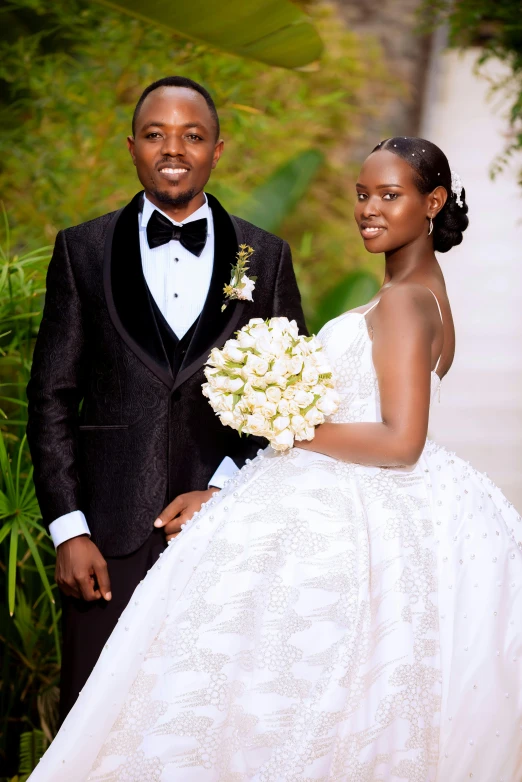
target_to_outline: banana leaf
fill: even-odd
[[[165,27],[185,37],[201,43],[209,44],[221,50],[262,62],[268,65],[292,69],[307,66],[318,60],[322,52],[323,44],[316,29],[305,14],[289,0],[229,0],[225,5],[209,0],[193,0],[189,3],[169,0],[149,0],[148,4],[140,0],[94,0],[115,10],[126,13],[149,23]]]
[[[265,182],[254,190],[251,195],[238,210],[239,216],[270,232],[277,232],[282,222],[291,212],[304,195],[324,159],[322,153],[314,149],[310,149],[299,154],[276,170]]]
[[[318,330],[325,322],[366,303],[376,294],[380,286],[376,276],[362,270],[358,270],[350,273],[325,295],[317,310],[316,321],[314,325],[314,330]]]

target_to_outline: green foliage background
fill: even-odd
[[[53,581],[54,551],[41,522],[32,484],[31,462],[25,439],[26,408],[25,391],[41,309],[50,249],[58,230],[120,207],[140,188],[125,143],[133,108],[144,86],[165,74],[182,74],[200,81],[213,93],[221,117],[226,151],[208,187],[230,211],[263,221],[291,242],[307,314],[313,329],[330,314],[320,304],[328,293],[332,307],[342,308],[353,291],[346,274],[357,271],[358,295],[371,296],[377,283],[362,273],[369,263],[353,223],[353,177],[359,165],[353,159],[353,146],[364,133],[366,119],[401,92],[384,68],[377,46],[348,33],[331,5],[322,2],[307,7],[326,45],[321,68],[306,73],[269,67],[216,51],[83,0],[7,0],[0,8],[0,162],[0,192],[9,220],[2,229],[0,261],[0,416],[0,458],[2,477],[0,500],[0,590],[9,599],[0,601],[1,685],[0,776],[24,780],[56,729],[59,664],[59,602]],[[343,282],[337,299],[330,291]]]

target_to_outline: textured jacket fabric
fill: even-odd
[[[48,272],[46,300],[28,388],[29,410],[28,437],[33,459],[36,490],[45,524],[75,509],[84,511],[95,543],[106,556],[121,556],[136,550],[146,540],[161,509],[180,493],[204,488],[226,454],[241,466],[264,442],[240,435],[220,423],[201,392],[204,364],[213,346],[219,347],[251,318],[283,315],[296,320],[302,333],[306,330],[288,243],[238,218],[231,218],[215,198],[209,196],[215,227],[214,267],[209,292],[202,313],[173,361],[143,276],[138,238],[138,213],[143,199],[140,192],[123,210],[59,232]],[[258,277],[252,302],[232,301],[222,313],[223,287],[228,281],[240,242],[255,248],[248,275]]]

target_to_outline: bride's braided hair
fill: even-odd
[[[425,194],[431,192],[438,186],[442,186],[446,189],[448,196],[446,203],[434,220],[433,239],[435,251],[443,253],[462,242],[463,236],[463,231],[467,228],[469,221],[467,216],[468,206],[465,200],[465,192],[463,188],[460,196],[463,206],[458,206],[456,197],[451,188],[451,171],[446,155],[433,143],[424,139],[415,137],[397,137],[383,140],[371,152],[381,151],[385,149],[395,154],[403,159],[411,166],[415,173],[415,183],[421,193]]]

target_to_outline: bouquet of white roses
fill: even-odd
[[[296,321],[290,321],[285,317],[275,317],[266,321],[255,317],[220,349],[213,348],[205,368],[207,382],[203,384],[203,392],[223,424],[241,432],[266,437],[274,449],[282,451],[292,447],[295,440],[312,440],[317,426],[338,409],[339,397],[335,390],[331,372],[319,341],[314,337],[299,336]]]

